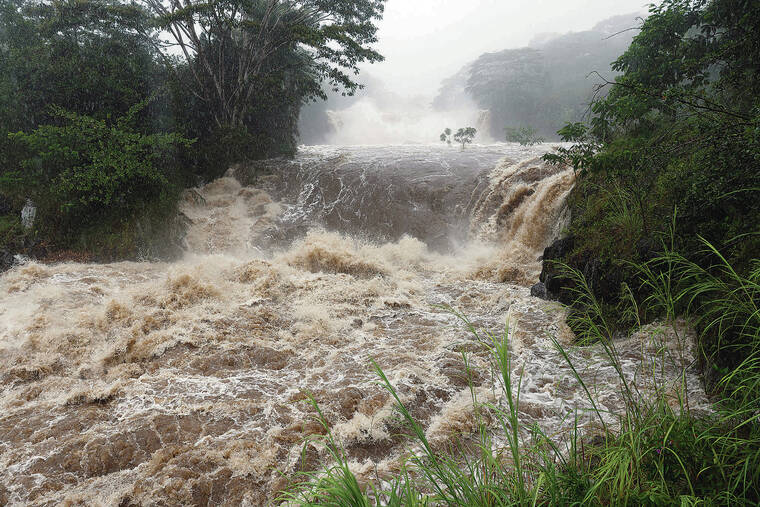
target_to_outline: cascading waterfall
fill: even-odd
[[[476,129],[480,132],[481,136],[486,136],[491,129],[491,111],[487,109],[479,111],[476,123]]]
[[[319,469],[330,458],[322,446],[308,438],[323,433],[306,398],[313,394],[360,479],[397,470],[406,452],[392,400],[376,383],[369,362],[379,363],[435,446],[444,446],[474,428],[471,399],[460,351],[467,350],[479,399],[497,401],[486,350],[439,304],[455,307],[480,328],[500,332],[509,316],[514,363],[523,375],[521,416],[554,434],[567,430],[577,409],[583,424],[594,424],[582,411],[587,401],[551,344],[550,336],[568,344],[573,339],[558,305],[530,297],[528,286],[536,280],[541,252],[562,230],[565,197],[574,183],[573,171],[547,166],[538,158],[549,146],[527,148],[504,144],[459,149],[442,146],[308,147],[293,160],[276,160],[231,170],[227,176],[187,193],[181,207],[189,222],[186,257],[177,263],[43,264],[31,262],[0,275],[0,504],[49,505],[68,504],[105,505],[185,504],[264,505],[290,484],[297,472]],[[612,416],[623,408],[616,394],[617,375],[599,349],[570,352]],[[635,337],[619,346],[624,369],[632,378],[643,369],[647,344]],[[692,407],[705,402],[697,381],[689,380]],[[682,365],[674,364],[665,373],[676,378]]]

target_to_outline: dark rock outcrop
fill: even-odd
[[[531,287],[531,296],[536,297],[543,299],[546,299],[547,295],[546,287],[543,282],[539,282]]]
[[[556,241],[545,250],[542,271],[539,279],[546,286],[546,298],[559,301],[568,305],[574,302],[575,294],[570,290],[574,283],[564,276],[561,268],[557,263],[562,262],[581,272],[597,298],[604,301],[613,303],[619,300],[621,284],[631,276],[630,269],[608,258],[604,258],[597,252],[585,250],[579,252],[575,250],[576,240],[571,236]]]
[[[11,253],[6,250],[0,250],[0,273],[1,273],[11,268],[14,264],[14,257]]]
[[[552,244],[545,249],[543,256],[544,260],[553,259],[561,259],[567,256],[573,249],[575,245],[575,239],[572,235],[567,237],[555,240]]]
[[[561,274],[560,267],[555,263],[566,261],[568,256],[573,249],[575,241],[573,235],[557,240],[544,250],[542,269],[539,279],[544,286],[544,299],[558,300],[566,304],[571,304],[570,297],[561,289],[568,282]]]

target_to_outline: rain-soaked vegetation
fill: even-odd
[[[220,175],[234,162],[291,154],[296,150],[297,124],[301,105],[324,96],[324,88],[353,93],[359,86],[352,77],[359,64],[382,59],[371,47],[383,9],[383,0],[287,2],[279,1],[200,2],[125,2],[114,0],[40,2],[19,0],[3,0],[0,9],[0,181],[2,187],[3,229],[16,227],[7,211],[18,212],[29,197],[37,206],[37,228],[23,237],[4,233],[4,248],[83,249],[99,258],[132,257],[150,239],[146,231],[158,228],[166,235],[165,220],[174,213],[180,189]]]

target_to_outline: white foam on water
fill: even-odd
[[[521,416],[553,435],[565,434],[576,411],[582,425],[594,425],[585,396],[552,344],[552,336],[569,345],[573,340],[559,305],[530,297],[528,286],[536,280],[543,248],[560,233],[565,199],[573,184],[572,171],[546,166],[537,156],[551,147],[473,146],[463,153],[441,146],[314,147],[303,150],[295,160],[267,162],[280,171],[244,185],[230,175],[186,194],[181,211],[191,220],[186,258],[176,263],[42,264],[32,261],[0,275],[0,497],[10,505],[200,503],[263,505],[276,496],[300,470],[316,470],[330,458],[322,445],[304,443],[324,432],[306,396],[313,396],[362,481],[397,470],[408,444],[397,437],[402,428],[392,400],[378,384],[370,363],[377,362],[436,445],[444,445],[472,430],[472,402],[461,351],[467,351],[479,400],[504,403],[490,370],[489,352],[443,305],[448,305],[468,316],[477,328],[500,334],[509,319],[515,373],[523,376]],[[670,352],[656,382],[671,382],[674,400],[681,392],[675,379],[686,369],[688,395],[693,408],[707,403],[691,368],[690,335],[648,329],[617,345],[626,374],[644,393],[650,384],[650,357],[663,343]],[[599,347],[570,348],[570,356],[612,419],[623,410],[615,373]],[[435,243],[437,226],[457,240]],[[395,215],[384,206],[399,205]]]

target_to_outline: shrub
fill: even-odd
[[[10,138],[24,147],[26,155],[21,162],[21,168],[13,174],[18,182],[14,191],[31,197],[38,204],[42,226],[54,230],[58,240],[69,242],[76,233],[100,221],[131,220],[146,207],[161,202],[169,202],[174,191],[171,179],[171,171],[176,150],[189,147],[190,141],[176,134],[155,134],[147,135],[134,131],[131,126],[134,117],[148,102],[144,101],[130,109],[129,113],[112,123],[53,107],[54,116],[61,121],[61,125],[43,125],[29,133],[20,132],[10,134]]]
[[[528,126],[526,127],[509,127],[505,128],[506,136],[506,140],[509,142],[515,142],[520,144],[523,146],[531,146],[545,142],[543,138],[539,136],[537,130],[532,127]]]

